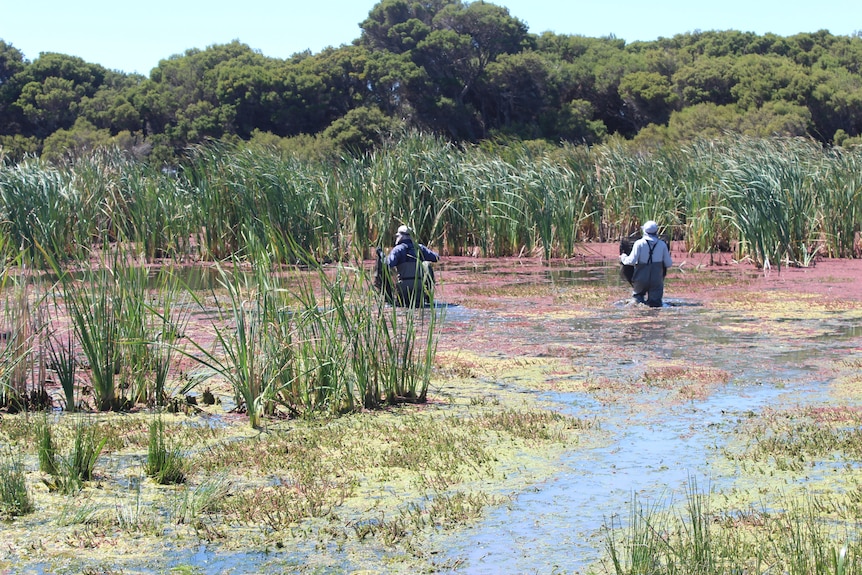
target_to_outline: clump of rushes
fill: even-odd
[[[100,437],[97,426],[78,418],[75,427],[74,441],[71,453],[66,457],[60,457],[58,461],[57,472],[44,481],[50,489],[66,494],[71,494],[80,490],[84,482],[92,480],[95,465],[107,441],[107,436]]]
[[[26,480],[22,463],[11,451],[7,450],[0,459],[0,518],[20,516],[33,512],[34,506],[31,497],[26,485]]]
[[[56,294],[56,306],[60,309],[64,306],[71,319],[76,340],[89,364],[89,376],[97,409],[104,411],[119,409],[124,403],[121,399],[116,375],[119,371],[121,327],[120,323],[123,301],[114,267],[107,261],[101,261],[96,269],[84,268],[84,279],[80,282],[54,258],[48,257],[53,269],[59,278],[60,292]],[[119,257],[114,260],[114,265],[119,261]]]
[[[151,477],[159,484],[176,484],[184,482],[186,478],[184,460],[180,450],[167,444],[165,440],[164,423],[160,417],[155,419],[150,423],[149,434],[148,455],[145,470],[146,474]]]
[[[57,335],[51,336],[48,346],[48,368],[55,373],[63,391],[63,399],[66,412],[74,412],[77,407],[77,400],[75,392],[75,382],[77,367],[77,361],[75,354],[73,333],[70,329],[64,338]]]
[[[221,287],[227,294],[229,300],[219,302],[219,297],[214,290],[212,295],[219,304],[219,318],[213,322],[217,343],[224,353],[219,354],[193,340],[189,344],[198,353],[180,352],[207,366],[230,383],[239,407],[247,413],[251,426],[260,427],[264,413],[271,411],[274,399],[283,385],[290,366],[290,344],[285,340],[290,334],[291,318],[281,301],[282,292],[271,287],[267,264],[256,262],[252,279],[240,270],[240,261],[235,259],[232,271],[218,266]],[[206,305],[197,295],[191,294],[204,309]]]
[[[859,522],[854,518],[841,519],[823,514],[819,507],[829,503],[821,493],[776,501],[769,511],[752,512],[726,511],[719,514],[709,509],[710,493],[701,493],[690,479],[684,511],[678,512],[659,503],[647,508],[634,499],[627,525],[615,518],[605,525],[607,571],[619,575],[631,575],[643,573],[696,573],[705,575],[731,573],[784,573],[814,575],[848,575],[857,572],[862,548],[854,534]]]
[[[188,487],[178,500],[173,513],[174,520],[178,524],[189,524],[203,514],[220,508],[229,494],[231,485],[225,472],[212,475],[208,475],[198,486]]]
[[[58,474],[58,466],[56,448],[54,444],[53,433],[46,412],[37,421],[35,429],[37,444],[39,467],[40,471],[53,475]]]

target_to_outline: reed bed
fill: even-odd
[[[656,574],[663,575],[699,573],[703,575],[733,573],[782,573],[804,575],[850,575],[862,572],[862,548],[857,536],[858,518],[841,521],[823,514],[821,508],[829,497],[821,493],[812,493],[800,498],[787,498],[774,508],[731,513],[711,511],[710,505],[713,494],[699,490],[695,481],[690,481],[681,508],[667,507],[666,502],[642,503],[634,496],[628,518],[624,520],[613,517],[605,523],[605,542],[607,557],[605,571],[617,575]]]
[[[246,252],[246,238],[293,240],[320,261],[346,261],[371,255],[374,247],[386,245],[398,224],[412,225],[418,237],[447,254],[504,256],[539,252],[544,258],[572,256],[580,241],[616,241],[636,231],[647,218],[661,222],[667,234],[695,251],[731,251],[765,266],[808,265],[817,257],[854,257],[858,255],[861,149],[826,149],[805,139],[749,139],[706,140],[683,146],[640,151],[621,141],[593,147],[569,145],[557,148],[514,144],[461,148],[429,135],[409,134],[365,156],[326,160],[302,160],[268,151],[215,143],[195,148],[175,171],[163,171],[104,151],[59,167],[33,161],[0,166],[0,231],[7,254],[20,249],[35,266],[45,266],[42,250],[57,250],[56,260],[86,252],[94,238],[130,241],[148,261],[163,257],[221,261]]]

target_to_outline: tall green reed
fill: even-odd
[[[11,449],[6,448],[0,456],[0,517],[5,519],[25,515],[33,512],[35,508],[32,496],[26,484],[26,476],[23,464],[19,455],[12,453]]]
[[[131,163],[123,171],[114,202],[118,217],[122,219],[124,236],[137,246],[137,250],[150,262],[160,258],[169,257],[177,261],[182,261],[194,255],[192,251],[191,238],[198,233],[193,212],[193,200],[184,183],[175,173],[158,170],[146,165]]]
[[[151,384],[146,386],[145,393],[147,402],[158,407],[164,406],[173,396],[184,396],[194,388],[198,382],[189,378],[177,389],[170,388],[171,375],[177,355],[181,355],[185,347],[186,330],[190,322],[192,309],[192,298],[177,274],[177,270],[173,266],[165,265],[157,272],[152,290],[154,294],[149,299],[147,305],[146,345],[147,357],[146,367],[152,378]]]
[[[43,255],[43,250],[50,250],[53,259],[62,260],[76,250],[77,243],[74,225],[81,208],[80,196],[67,177],[61,170],[33,159],[29,159],[14,166],[3,166],[0,170],[0,209],[2,213],[2,228],[11,245],[19,250],[23,262],[38,267],[44,267],[48,263]]]
[[[814,197],[806,183],[806,172],[804,163],[795,158],[771,155],[755,147],[743,159],[732,158],[726,177],[722,182],[724,189],[723,199],[727,210],[728,217],[738,231],[740,242],[758,263],[764,267],[781,266],[782,262],[792,265],[808,264],[809,259],[808,247],[811,243],[815,209]]]
[[[823,165],[818,178],[813,179],[812,184],[816,203],[820,210],[818,224],[822,232],[825,256],[842,258],[858,256],[857,234],[860,230],[860,216],[862,216],[862,155],[841,150],[833,150],[824,156]]]
[[[64,334],[52,333],[47,348],[48,358],[48,369],[54,372],[63,393],[62,401],[65,411],[72,413],[77,410],[79,401],[79,392],[77,384],[77,374],[78,362],[76,356],[74,333],[72,329],[66,329]]]
[[[218,290],[212,289],[211,294],[217,305],[217,316],[212,325],[219,351],[206,344],[192,339],[190,346],[195,353],[183,352],[209,368],[228,382],[233,390],[238,404],[247,414],[252,427],[260,427],[264,413],[273,411],[273,402],[290,377],[292,366],[292,351],[288,340],[291,334],[292,316],[284,304],[283,291],[276,288],[270,273],[273,267],[264,249],[258,248],[252,252],[251,272],[244,271],[241,261],[235,257],[230,268],[217,264],[219,274]],[[194,294],[194,298],[204,309],[207,303],[199,296]]]
[[[127,406],[127,400],[118,379],[121,370],[124,304],[128,301],[123,292],[125,287],[120,280],[122,276],[119,269],[127,265],[122,254],[105,245],[105,249],[95,254],[97,258],[91,265],[78,270],[69,269],[45,252],[58,278],[59,289],[55,292],[55,313],[69,315],[76,342],[87,360],[87,373],[96,408],[103,411],[122,409]]]
[[[144,470],[147,475],[161,485],[182,483],[186,480],[185,460],[180,448],[166,440],[164,422],[159,416],[150,421],[147,459]]]
[[[224,260],[247,253],[247,236],[266,243],[272,237],[294,241],[320,261],[347,261],[357,253],[368,257],[373,247],[388,244],[397,225],[408,224],[425,243],[437,246],[443,254],[503,256],[541,253],[544,258],[571,256],[580,240],[616,240],[638,230],[645,219],[656,219],[691,251],[731,250],[762,265],[806,265],[821,255],[855,255],[858,218],[860,150],[825,151],[811,142],[797,139],[756,139],[737,137],[650,148],[617,140],[598,146],[541,147],[515,143],[458,147],[430,135],[410,133],[362,157],[347,156],[326,162],[279,156],[275,153],[214,142],[194,149],[175,175],[151,170],[115,154],[100,153],[55,168],[32,160],[0,168],[0,236],[7,238],[7,255],[13,246],[22,248],[25,261],[46,265],[43,249],[59,261],[88,252],[92,243],[127,241],[149,261],[164,255],[180,258],[198,255],[208,260]]]

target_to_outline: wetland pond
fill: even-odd
[[[443,302],[436,365],[441,373],[451,370],[469,373],[461,379],[433,381],[428,392],[432,402],[470,390],[479,405],[494,402],[512,410],[527,404],[594,424],[596,434],[560,450],[536,472],[525,457],[510,474],[526,477],[516,489],[502,487],[497,500],[465,526],[435,532],[425,541],[433,556],[424,567],[435,572],[473,574],[600,573],[597,563],[606,552],[602,530],[610,521],[625,522],[634,500],[664,507],[679,503],[693,483],[705,491],[743,494],[768,490],[725,457],[742,425],[768,411],[858,408],[860,387],[851,375],[862,360],[862,299],[858,280],[862,268],[856,261],[821,261],[816,268],[763,271],[726,259],[721,262],[674,252],[675,266],[667,278],[664,309],[627,304],[628,286],[619,277],[612,246],[595,246],[581,257],[548,265],[536,260],[445,259],[437,268],[438,302]],[[263,552],[223,551],[216,545],[161,547],[159,561],[119,562],[121,572],[253,573],[258,572],[370,573],[409,572],[416,564],[387,560],[384,553],[347,551],[344,545],[311,541]],[[34,559],[21,569],[0,562],[0,573],[51,573],[53,564]],[[806,479],[785,476],[782,488]]]
[[[520,494],[509,504],[494,509],[472,529],[448,540],[449,556],[461,559],[457,572],[470,574],[585,572],[603,553],[600,532],[613,516],[626,516],[634,498],[660,503],[683,499],[693,478],[703,489],[731,489],[736,478],[727,468],[713,469],[714,456],[736,424],[765,409],[856,403],[857,398],[836,397],[830,386],[829,366],[858,352],[860,344],[858,309],[851,303],[846,311],[822,309],[829,295],[805,295],[781,290],[750,270],[739,271],[711,286],[715,278],[699,277],[678,296],[673,275],[667,285],[664,309],[630,306],[624,299],[589,307],[576,300],[590,296],[588,285],[609,286],[625,299],[628,286],[618,278],[617,266],[592,268],[522,271],[522,276],[551,287],[550,299],[543,301],[518,296],[533,290],[528,279],[518,281],[491,279],[500,298],[487,310],[460,309],[448,314],[440,345],[446,346],[446,330],[470,331],[485,353],[509,357],[567,357],[577,366],[571,373],[552,375],[540,383],[513,375],[498,385],[522,386],[561,412],[581,418],[596,418],[604,433],[605,443],[587,450],[576,449],[563,456],[560,472]],[[473,270],[480,278],[489,271]]]

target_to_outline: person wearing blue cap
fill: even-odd
[[[651,307],[661,307],[663,303],[664,279],[668,268],[672,266],[672,261],[669,249],[666,243],[658,237],[658,224],[651,220],[642,225],[643,236],[634,243],[630,254],[620,254],[620,260],[623,265],[634,265],[634,271],[631,282],[633,289],[632,299],[638,303],[644,303]]]
[[[430,301],[430,293],[433,288],[433,271],[427,263],[439,261],[439,255],[420,243],[414,244],[410,227],[403,225],[398,228],[395,238],[395,245],[386,258],[386,263],[389,268],[394,268],[397,273],[396,285],[398,302],[402,305],[424,305]]]

